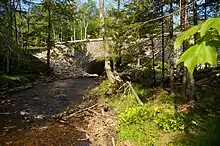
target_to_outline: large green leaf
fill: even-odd
[[[175,49],[179,47],[183,42],[183,41],[188,39],[193,35],[199,31],[201,27],[201,24],[194,26],[181,33],[176,39],[174,43],[174,47]]]
[[[177,65],[178,64],[182,62],[184,62],[184,66],[186,66],[188,70],[192,75],[197,64],[203,64],[208,63],[212,65],[216,65],[217,63],[217,52],[215,47],[214,46],[206,45],[209,43],[205,42],[200,43],[202,44],[196,44],[191,47],[183,53],[183,54],[178,61]]]
[[[201,36],[204,36],[207,32],[208,31],[212,28],[216,29],[218,32],[220,36],[220,18],[213,18],[206,20],[203,24],[202,22],[202,26],[200,32]]]

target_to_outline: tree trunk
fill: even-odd
[[[28,29],[26,41],[26,50],[29,46],[29,37],[30,23],[30,15],[29,17],[30,13],[29,15],[30,11],[30,6],[28,6],[28,10],[27,19],[27,26],[28,24],[27,28],[28,26],[27,30]]]
[[[61,27],[60,40],[61,43],[63,40],[63,38],[62,27]]]
[[[204,7],[204,12],[205,20],[207,20],[207,0],[205,0]],[[209,68],[208,67],[208,63],[205,63],[205,69]]]
[[[80,38],[82,41],[83,37],[83,28],[81,24],[80,29],[81,29]]]
[[[161,30],[162,28],[162,39],[161,37],[162,41],[162,84],[164,89],[164,85],[165,73],[165,63],[164,65],[165,61],[165,53],[164,46],[165,48],[164,43],[164,18],[162,18],[162,26]],[[162,14],[162,17],[164,16],[163,7],[163,3],[162,6],[161,10]]]
[[[85,32],[84,37],[86,40],[87,38],[87,32],[88,24],[86,24],[84,31],[85,31],[84,34]]]
[[[22,50],[24,49],[23,36],[22,28],[23,27],[19,27],[19,32],[20,32],[19,36],[19,40],[20,44],[19,45]],[[22,3],[20,0],[19,5],[19,10],[20,8],[19,13],[20,17],[22,17],[22,5],[21,7]],[[22,25],[22,21],[20,21],[20,26]]]
[[[197,25],[198,23],[198,12],[197,14],[198,7],[196,1],[193,5],[193,21],[194,25]],[[198,33],[194,35],[194,40],[195,42],[198,38]]]
[[[75,19],[74,21],[74,42],[76,39],[76,30],[75,23]]]
[[[205,0],[204,8],[205,6],[204,10],[205,9],[204,11],[205,15],[204,13],[205,19],[206,21],[207,19],[207,0]]]
[[[10,0],[9,2],[9,10],[8,8],[9,14],[9,28],[8,26],[9,30],[9,43],[8,47],[9,46],[7,50],[6,63],[6,73],[9,73],[10,71],[10,52],[12,51],[10,51],[13,47],[13,31],[12,33],[13,27],[13,17],[12,8],[12,4]]]
[[[53,30],[53,39],[55,43],[57,41],[56,37],[56,33],[54,27],[52,28]]]
[[[17,50],[18,44],[18,36],[17,25],[16,12],[14,12],[13,15],[14,22],[15,34],[15,47]],[[13,8],[16,9],[15,5],[15,1],[13,0]]]
[[[194,95],[195,89],[195,80],[193,75],[189,74],[190,82],[191,95],[194,100],[195,98],[196,102],[197,100]],[[198,7],[196,1],[193,5],[193,21],[194,25],[197,25],[198,23],[198,12],[197,14]],[[197,40],[199,36],[199,35],[197,32],[194,36],[194,42],[195,44]]]
[[[155,58],[154,49],[154,45],[153,36],[150,37],[152,37],[151,40],[152,54],[152,60],[153,72],[154,84],[155,86],[156,80],[156,76],[155,63]]]
[[[173,44],[173,15],[170,16],[170,26],[169,31],[170,45],[171,53],[170,57],[171,55],[170,60],[170,88],[172,92],[174,89],[174,68],[175,62],[174,60],[175,56]],[[171,15],[173,13],[173,0],[170,0],[170,9],[169,11]]]
[[[118,8],[118,20],[120,16],[120,7],[121,1],[119,0],[117,0]]]
[[[114,83],[115,82],[115,78],[113,72],[111,71],[111,67],[109,59],[107,58],[108,52],[106,45],[105,31],[104,24],[104,16],[105,18],[104,9],[104,0],[100,0],[99,3],[100,1],[100,10],[101,26],[101,33],[103,38],[103,42],[105,55],[105,69],[108,79],[110,82],[110,83]]]
[[[48,31],[47,46],[47,65],[49,69],[50,67],[50,51],[52,48],[52,44],[51,37],[52,29],[51,14],[51,0],[48,0]]]
[[[18,31],[17,20],[16,11],[18,7],[18,3],[19,5],[18,1],[16,7],[15,4],[15,0],[13,0],[13,9],[14,9],[13,13],[14,27],[15,39],[14,52],[15,50],[17,57],[16,55],[18,63],[17,66],[20,66],[21,62],[20,64],[20,55],[17,54],[20,54],[20,50],[18,40]]]
[[[187,19],[187,9],[186,4],[187,6],[187,0],[180,0],[180,19],[181,23],[180,21],[180,27],[181,31],[184,31],[186,29]]]
[[[187,18],[187,7],[186,9],[187,0],[180,0],[180,28],[182,33],[186,28]],[[184,66],[183,73],[183,96],[186,97],[187,87],[187,74],[186,69]],[[183,51],[184,53],[186,47],[186,43],[184,40],[183,45]]]
[[[121,47],[119,41],[116,41],[116,48],[115,46],[116,51],[114,52],[119,56],[115,59],[114,57],[113,62],[113,72],[116,71],[116,63],[119,61],[119,62],[120,62],[118,67],[120,68],[120,65],[121,61],[120,63],[121,54]],[[121,4],[120,0],[117,0],[117,5],[118,3],[117,10],[117,18],[116,25],[118,25],[120,17],[120,2]],[[118,57],[120,59],[118,60]],[[118,33],[119,35],[119,32]]]
[[[137,63],[137,67],[140,68],[140,56],[138,56]]]

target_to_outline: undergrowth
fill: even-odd
[[[108,85],[110,84],[106,80],[96,89],[92,93],[99,94],[102,100],[116,113],[117,119],[117,142],[119,146],[123,141],[130,141],[136,146],[159,146],[163,145],[174,146],[215,146],[219,145],[220,127],[219,121],[216,117],[212,110],[208,108],[204,104],[200,103],[193,104],[190,112],[182,112],[181,107],[185,103],[175,103],[175,98],[180,98],[175,96],[175,94],[171,94],[159,88],[151,89],[145,89],[138,85],[133,85],[134,88],[139,97],[144,101],[144,105],[142,106],[137,103],[135,98],[131,92],[126,88],[122,88],[127,90],[125,91],[118,87]],[[105,93],[110,90],[119,90],[110,95]],[[203,105],[202,108],[208,113],[201,112],[201,105]],[[210,99],[209,105],[213,103],[210,102],[215,102]]]

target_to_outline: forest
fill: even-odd
[[[219,58],[220,48],[220,0],[214,0],[105,0],[88,0],[84,1],[72,0],[0,0],[0,120],[0,145],[15,146],[19,145],[42,146],[66,146],[70,145],[79,146],[220,146],[220,62]]]

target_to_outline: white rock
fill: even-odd
[[[29,113],[25,111],[20,111],[20,115],[28,115]]]

